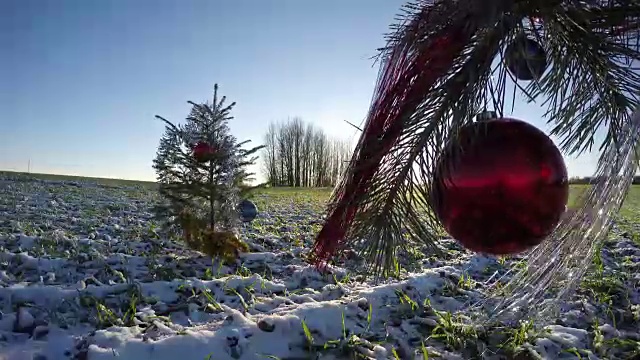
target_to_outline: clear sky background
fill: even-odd
[[[182,121],[190,110],[186,100],[201,102],[210,97],[215,82],[219,83],[221,93],[237,103],[230,126],[235,136],[259,144],[270,122],[298,116],[323,128],[328,135],[356,141],[358,132],[342,120],[361,123],[369,107],[378,69],[371,58],[384,43],[384,35],[404,0],[97,0],[1,0],[0,8],[0,169],[26,171],[30,159],[32,172],[153,180],[155,175],[151,166],[164,125],[153,117],[158,114],[172,121]],[[546,131],[550,128],[542,119],[543,110],[536,106],[517,101],[513,116],[530,122]],[[570,176],[585,176],[593,174],[597,154],[566,159]]]

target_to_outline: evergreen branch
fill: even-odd
[[[329,257],[336,247],[356,247],[365,255],[375,275],[387,274],[397,254],[407,243],[403,233],[413,242],[420,241],[433,251],[437,251],[436,240],[442,227],[432,211],[437,199],[431,197],[430,188],[436,171],[448,169],[435,169],[438,157],[453,137],[480,112],[490,107],[502,117],[507,96],[515,98],[517,90],[530,101],[541,101],[547,108],[545,118],[555,126],[550,134],[560,136],[563,150],[569,154],[579,153],[592,147],[597,129],[607,128],[607,135],[600,148],[615,148],[629,127],[629,113],[639,104],[640,76],[637,71],[640,4],[636,1],[601,1],[594,5],[570,1],[526,1],[424,0],[407,5],[378,57],[383,64],[368,118],[347,170],[330,199],[327,222],[318,236],[315,250],[320,259]],[[545,48],[551,66],[541,78],[523,86],[507,71],[501,54],[503,47],[524,34],[538,40]],[[436,72],[441,60],[451,55],[450,65],[431,82],[426,80]],[[506,94],[508,79],[513,82],[514,94]],[[345,236],[345,242],[335,244]]]
[[[180,131],[181,130],[172,123],[166,119],[158,115],[155,115],[155,118],[159,119],[162,121],[169,127],[170,131],[172,131],[176,133],[179,133]]]
[[[380,152],[379,139],[393,132],[397,134],[388,150],[384,150],[383,159],[375,160],[379,167],[365,184],[360,183],[361,192],[349,190],[349,183],[340,183],[330,206],[336,216],[342,217],[348,214],[337,210],[346,203],[356,208],[353,222],[349,228],[346,243],[341,246],[358,246],[367,259],[375,275],[387,275],[398,253],[407,243],[402,234],[407,230],[413,241],[421,241],[435,252],[435,230],[440,227],[433,217],[425,216],[430,207],[414,210],[407,205],[428,205],[412,200],[426,184],[413,184],[415,161],[426,150],[438,151],[455,131],[452,127],[463,125],[468,118],[479,111],[476,88],[486,84],[491,67],[484,67],[484,72],[478,72],[478,63],[487,62],[487,54],[496,53],[499,45],[484,39],[496,35],[490,30],[484,36],[476,34],[479,19],[495,24],[499,22],[496,15],[476,5],[468,8],[469,12],[456,18],[454,22],[441,30],[441,35],[435,39],[417,39],[411,31],[425,31],[413,21],[397,31],[405,36],[392,37],[396,43],[388,55],[370,114],[344,181],[348,181],[356,174],[365,173],[370,166],[372,155]],[[396,112],[383,135],[372,136],[371,131],[376,116]],[[402,109],[384,108],[389,104],[406,103]],[[432,18],[420,10],[418,20]],[[411,77],[396,79],[397,74],[411,74]],[[423,167],[420,171],[431,174],[431,169]],[[453,43],[441,44],[437,41],[453,41]],[[431,220],[427,225],[423,225],[424,219]],[[435,34],[435,30],[427,33]],[[484,82],[478,80],[481,76]]]
[[[545,38],[553,67],[540,82],[538,87],[532,87],[534,97],[546,98],[543,104],[548,106],[545,116],[556,125],[550,134],[561,136],[563,149],[570,154],[590,150],[595,141],[596,130],[609,125],[607,136],[601,145],[600,150],[619,137],[618,130],[622,126],[621,122],[637,106],[640,89],[640,76],[628,60],[640,58],[637,47],[637,38],[634,46],[628,46],[627,42],[606,35],[598,29],[622,11],[627,16],[640,16],[640,7],[636,3],[629,6],[617,6],[609,10],[581,8],[558,9],[553,15],[545,19]]]
[[[246,150],[244,149],[239,150],[239,154],[240,153],[242,157],[247,157],[256,153],[266,147],[263,145],[259,146],[257,146],[251,149]],[[258,158],[258,156],[255,156],[246,161],[252,163],[256,161]]]

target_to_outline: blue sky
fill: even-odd
[[[239,140],[249,139],[258,144],[270,122],[298,116],[321,127],[330,135],[356,141],[357,133],[343,119],[359,124],[366,116],[377,75],[377,67],[371,58],[384,43],[383,35],[404,1],[394,0],[214,0],[102,0],[2,0],[0,6],[0,138],[0,169],[26,171],[30,159],[33,172],[151,180],[155,178],[151,165],[164,125],[153,117],[158,114],[172,121],[182,121],[189,110],[186,100],[203,101],[210,96],[215,82],[219,83],[221,93],[237,103],[230,127]],[[519,101],[512,115],[549,130],[542,120],[542,109]],[[597,158],[593,154],[567,160],[570,175],[592,175]]]

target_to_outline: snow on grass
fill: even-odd
[[[304,261],[320,226],[328,190],[270,190],[256,196],[261,215],[241,231],[252,252],[243,254],[235,264],[223,265],[182,245],[178,239],[161,238],[150,209],[159,198],[151,185],[6,177],[0,177],[0,359],[156,359],[329,359],[356,358],[385,359],[438,358],[450,359],[551,358],[630,359],[640,354],[639,318],[640,314],[640,228],[631,216],[622,217],[577,294],[563,305],[563,311],[554,324],[538,324],[533,321],[484,327],[474,324],[468,306],[484,297],[487,281],[523,264],[518,257],[498,259],[470,253],[448,238],[438,244],[446,251],[442,258],[425,257],[418,246],[399,258],[405,270],[396,278],[375,284],[357,270],[362,261],[351,253],[322,274]]]

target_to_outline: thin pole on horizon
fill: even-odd
[[[29,157],[28,163],[28,167],[27,171],[28,169],[27,173],[30,173],[31,164],[31,160]]]
[[[342,120],[344,121],[361,132],[364,131],[361,128],[352,123],[347,120]]]

